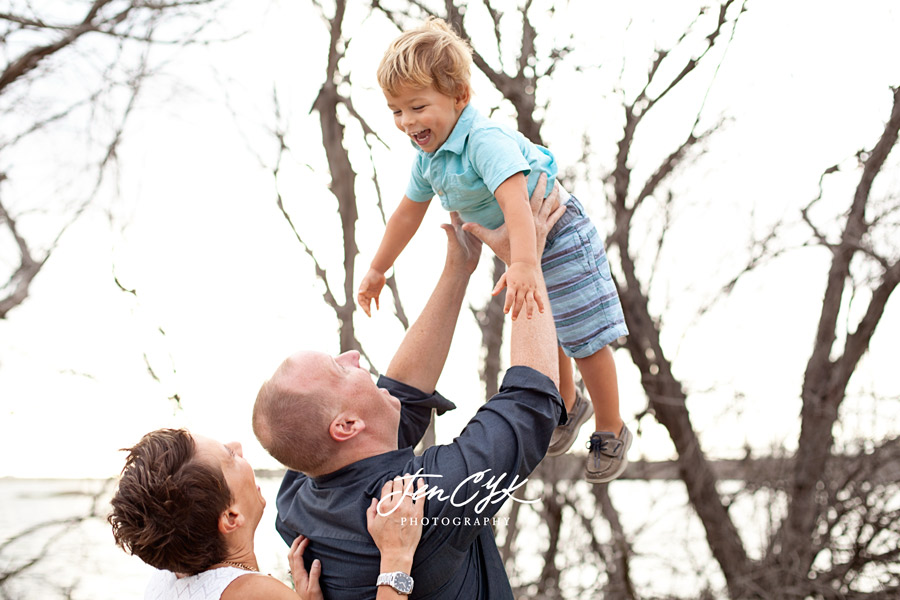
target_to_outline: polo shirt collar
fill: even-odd
[[[460,115],[450,135],[443,145],[436,150],[432,155],[435,155],[443,151],[447,151],[460,155],[464,152],[465,144],[472,123],[477,115],[477,111],[469,102]],[[417,144],[411,140],[412,145],[423,154],[427,154],[419,148]]]

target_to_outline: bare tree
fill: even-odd
[[[816,243],[828,248],[834,257],[817,340],[803,389],[803,428],[798,451],[792,459],[765,462],[766,470],[748,478],[748,485],[736,494],[721,491],[722,473],[705,452],[687,407],[688,391],[675,374],[671,356],[662,339],[663,315],[653,310],[656,290],[636,240],[638,220],[662,205],[655,218],[663,220],[651,262],[664,252],[671,208],[681,200],[670,185],[705,149],[722,121],[705,124],[702,101],[687,134],[665,153],[642,181],[635,175],[636,139],[651,127],[647,118],[697,74],[733,36],[746,4],[735,0],[726,0],[703,10],[670,48],[657,50],[636,93],[620,90],[622,131],[605,183],[615,225],[607,244],[620,263],[615,272],[631,335],[624,344],[640,374],[647,401],[647,411],[665,427],[677,453],[677,475],[684,485],[730,597],[863,597],[855,575],[873,568],[884,595],[896,588],[895,550],[898,525],[895,505],[889,501],[897,486],[871,465],[896,465],[896,442],[890,441],[836,461],[832,431],[848,383],[868,345],[897,282],[897,251],[875,243],[874,230],[888,222],[896,206],[874,213],[869,197],[875,180],[897,138],[893,112],[880,141],[871,150],[859,153],[860,183],[837,237],[812,215],[821,195],[802,213]],[[542,499],[535,509],[513,504],[503,534],[503,555],[518,593],[544,598],[572,597],[572,593],[596,594],[600,587],[609,598],[639,598],[630,570],[634,550],[606,488],[592,488],[589,494],[575,484],[578,456],[545,461],[524,494]],[[353,278],[358,200],[354,191],[357,172],[346,153],[346,114],[358,121],[367,138],[377,137],[353,108],[347,92],[350,77],[338,67],[351,37],[353,24],[345,22],[347,4],[338,0],[333,12],[321,11],[331,33],[325,80],[312,108],[318,114],[343,232],[343,299],[329,287],[324,267],[299,233],[278,191],[278,204],[326,287],[325,299],[340,323],[341,349],[362,348],[353,327]],[[476,48],[475,63],[515,109],[518,127],[540,143],[541,125],[535,91],[568,53],[565,46],[551,50],[553,67],[539,68],[536,32],[529,17],[530,2],[524,3],[514,45],[522,50],[514,64],[500,70]],[[729,509],[740,494],[756,494],[784,500],[789,510],[769,513],[771,541],[761,558],[751,558]],[[372,6],[400,28],[427,15],[443,16],[465,34],[465,14],[454,2],[373,2]],[[483,332],[486,361],[482,377],[488,392],[495,388],[500,370],[499,349],[502,342],[502,313],[488,304],[475,312]],[[518,567],[523,531],[533,536],[535,516],[541,529],[541,573],[527,572]],[[761,241],[745,268],[722,287],[728,292],[743,274],[759,267],[772,255],[770,243],[779,237],[777,229]],[[560,589],[561,580],[587,564],[596,565],[598,585],[580,590]],[[859,323],[842,329],[843,301],[850,287],[853,297],[870,298]],[[512,32],[499,24],[505,16],[487,1],[498,48],[508,43]],[[277,162],[269,167],[277,183],[282,158],[289,149],[285,127],[274,132],[280,148]],[[835,558],[824,567],[816,560],[828,553]],[[569,560],[566,552],[575,547],[576,558]],[[842,169],[832,168],[822,178]]]
[[[579,556],[587,562],[600,565],[608,563],[606,592],[609,598],[631,599],[635,597],[628,568],[629,545],[614,507],[605,489],[597,499],[598,512],[607,518],[616,539],[611,543],[602,543],[598,532],[575,513],[564,515],[563,508],[575,500],[578,495],[564,490],[571,482],[561,483],[551,469],[542,469],[536,476],[543,482],[540,507],[533,508],[513,504],[505,531],[504,558],[518,592],[544,599],[565,597],[559,585],[561,572],[558,562],[561,535],[564,530],[586,526],[589,536]],[[491,19],[493,43],[473,47],[473,63],[514,108],[518,130],[535,143],[545,144],[541,132],[542,122],[536,115],[546,110],[548,105],[538,103],[536,92],[541,81],[549,81],[558,65],[571,50],[569,43],[541,50],[537,44],[537,28],[532,21],[547,15],[532,16],[532,0],[527,0],[512,14],[500,10],[490,1],[481,2]],[[471,308],[482,334],[483,363],[481,374],[486,400],[498,392],[502,367],[501,352],[505,319],[502,295],[489,298],[483,307]],[[386,2],[373,2],[373,6],[379,9],[400,29],[413,22],[410,16],[419,21],[426,17],[441,17],[449,23],[465,38],[470,40],[462,7],[450,0],[441,3],[410,2],[403,8],[389,8]],[[520,524],[535,511],[546,525],[549,542],[542,552],[543,568],[537,577],[516,572],[515,536],[528,529]],[[495,284],[507,268],[495,255],[492,261],[492,279]],[[503,60],[505,47],[520,48],[517,58],[507,64]],[[502,20],[511,18],[519,25],[516,29],[501,25]],[[484,54],[493,48],[491,60]],[[566,563],[563,569],[574,566]]]
[[[29,298],[33,283],[59,247],[64,235],[89,209],[102,206],[104,199],[115,195],[117,158],[129,121],[138,107],[139,99],[160,61],[151,60],[152,49],[162,47],[176,49],[184,45],[211,41],[202,34],[228,0],[175,0],[164,2],[97,0],[81,0],[65,4],[10,1],[0,11],[0,234],[0,320]],[[0,546],[5,565],[0,574],[0,593],[4,598],[23,576],[39,569],[62,537],[76,531],[83,523],[105,517],[102,500],[110,494],[108,484],[94,495],[88,512],[70,517],[46,520],[11,535]],[[62,597],[70,597],[72,591],[56,580]],[[43,540],[35,552],[23,551],[23,544],[34,546],[36,540]],[[159,380],[145,353],[144,360],[152,378]],[[113,273],[113,279],[123,292],[137,293],[124,287]]]
[[[312,105],[312,111],[318,114],[330,181],[329,189],[336,202],[341,224],[343,278],[340,293],[336,293],[329,281],[327,270],[313,248],[308,244],[286,205],[279,183],[284,161],[291,152],[289,140],[291,134],[289,125],[281,112],[277,91],[274,97],[276,125],[271,133],[278,146],[274,163],[269,165],[260,157],[263,167],[272,174],[275,184],[277,206],[306,255],[312,260],[317,279],[325,287],[324,302],[334,311],[339,330],[340,351],[357,350],[366,358],[372,372],[376,370],[356,334],[353,317],[356,310],[355,279],[356,258],[359,253],[356,237],[358,214],[356,187],[357,174],[345,145],[346,129],[341,108],[359,125],[363,132],[362,140],[372,152],[372,140],[383,143],[375,132],[356,110],[350,97],[339,90],[349,83],[349,74],[342,72],[339,66],[349,47],[350,40],[343,31],[347,5],[346,0],[337,0],[331,12],[318,2],[314,2],[329,33],[329,43],[323,83]],[[392,294],[396,318],[405,330],[409,325],[399,293],[396,278],[393,274],[385,282]],[[384,223],[385,218],[377,173],[373,173],[373,183],[377,196],[376,204]]]
[[[751,560],[729,513],[730,498],[719,491],[719,476],[704,452],[686,406],[687,394],[675,374],[661,339],[661,316],[652,312],[652,282],[645,276],[633,242],[635,215],[648,213],[648,200],[661,197],[667,209],[658,213],[665,220],[678,199],[667,187],[679,169],[687,168],[722,122],[701,127],[702,104],[686,137],[670,150],[643,181],[634,180],[635,139],[647,116],[708,59],[713,48],[728,43],[746,3],[727,0],[701,11],[697,19],[670,48],[656,51],[639,92],[628,97],[622,90],[623,131],[607,181],[615,227],[607,242],[622,264],[617,283],[631,334],[625,344],[640,372],[650,413],[666,427],[677,453],[679,470],[692,506],[705,529],[708,545],[726,580],[730,597],[804,597],[810,594],[861,594],[851,579],[863,564],[880,565],[881,583],[887,591],[896,589],[896,573],[888,566],[893,553],[887,539],[895,541],[896,516],[882,497],[897,492],[891,484],[877,486],[874,499],[869,498],[873,484],[860,472],[852,485],[844,478],[830,479],[828,465],[834,451],[832,431],[848,384],[879,323],[898,278],[897,248],[876,249],[874,231],[898,210],[892,205],[875,215],[869,200],[872,184],[896,142],[896,106],[877,145],[859,153],[860,180],[840,234],[829,237],[810,215],[820,195],[802,212],[816,242],[829,249],[834,258],[829,272],[817,339],[808,366],[803,391],[802,430],[791,473],[781,473],[789,483],[778,487],[777,473],[769,474],[769,489],[782,489],[788,500],[788,516],[775,519],[772,542],[763,561]],[[533,91],[541,78],[550,77],[552,69],[538,75],[535,65],[535,32],[528,19],[529,1],[520,7],[523,25],[514,47],[521,48],[518,63],[502,73],[475,48],[474,63],[516,109],[519,129],[535,141],[541,140]],[[554,563],[561,516],[554,492],[543,491],[543,515],[550,541],[543,574],[532,589],[544,598],[560,575]],[[465,20],[459,6],[449,1],[441,5],[410,1],[405,8],[386,9],[385,2],[374,3],[401,27],[407,12],[417,19],[426,15],[443,16],[465,35]],[[869,540],[871,532],[877,551],[862,544],[834,570],[818,571],[813,567],[818,556],[848,542],[833,531],[846,535],[847,528]],[[772,247],[779,234],[777,227],[758,243],[742,275],[773,258]],[[502,328],[495,325],[488,307],[476,313],[483,331],[489,361]],[[843,324],[839,319],[846,296],[869,298],[858,324]],[[486,1],[498,46],[510,29],[499,26],[503,13]],[[610,589],[629,590],[627,566],[614,586],[610,569]],[[654,261],[663,249],[668,222],[662,223]],[[845,508],[834,517],[835,505],[866,506],[865,514]],[[557,486],[548,469],[539,473],[545,485]],[[512,553],[515,530],[511,529],[503,549]],[[816,537],[830,516],[829,535]],[[723,286],[726,293],[733,288],[740,274]],[[566,48],[553,49],[554,58],[565,57]],[[617,556],[628,558],[627,546],[620,546]],[[877,527],[860,527],[859,521],[880,523]],[[696,51],[684,53],[688,43],[695,43]],[[604,511],[614,524],[616,513]],[[832,504],[822,495],[829,490]],[[499,373],[486,365],[485,373]],[[839,169],[831,167],[822,178]]]
[[[9,3],[0,13],[0,124],[0,240],[16,258],[3,264],[0,276],[0,319],[28,298],[32,283],[52,255],[65,232],[97,199],[115,165],[126,123],[151,72],[150,48],[161,45],[173,46],[203,41],[201,34],[227,0],[176,0],[160,3],[138,1],[80,0],[59,11],[60,7],[21,1]],[[54,179],[58,187],[27,185],[36,176],[26,165],[47,164],[46,178]],[[97,56],[107,57],[107,61],[96,61]],[[71,156],[84,157],[73,163]]]
[[[567,46],[552,48],[548,53],[549,61],[539,62],[535,42],[537,33],[529,15],[532,0],[527,0],[521,10],[521,30],[509,33],[499,25],[505,14],[493,6],[491,2],[482,2],[492,21],[497,61],[489,61],[479,47],[473,46],[473,62],[514,107],[519,131],[536,144],[545,144],[541,135],[541,122],[536,116],[537,112],[546,108],[537,104],[535,92],[539,81],[548,79],[553,73],[558,63],[571,49]],[[481,377],[484,384],[486,400],[498,392],[501,371],[501,352],[505,319],[503,311],[504,300],[502,294],[488,299],[484,306],[471,309],[481,331],[484,357]],[[443,4],[431,6],[423,2],[410,2],[401,8],[393,8],[385,2],[375,1],[373,5],[389,18],[399,30],[412,21],[408,18],[410,11],[417,20],[427,17],[440,17],[452,25],[463,38],[469,39],[462,8],[451,0],[444,0]],[[501,48],[510,45],[522,48],[517,58],[511,65],[503,65]],[[492,280],[495,285],[507,267],[498,257],[492,256]],[[498,61],[503,67],[495,68],[490,65]]]
[[[832,240],[815,225],[809,210],[821,197],[816,198],[802,213],[817,242],[829,249],[833,256],[817,335],[804,380],[801,436],[786,491],[789,509],[776,528],[767,554],[760,563],[749,557],[718,486],[719,480],[703,450],[685,404],[687,397],[661,341],[660,317],[652,313],[649,283],[641,278],[632,241],[634,217],[648,197],[665,194],[663,184],[685,160],[689,152],[710,135],[712,129],[698,130],[699,117],[687,137],[669,154],[642,185],[633,185],[631,160],[635,134],[647,114],[694,69],[725,28],[732,0],[719,6],[718,27],[707,38],[709,45],[677,69],[666,69],[676,77],[664,80],[660,66],[671,57],[668,52],[658,51],[641,92],[624,103],[624,129],[609,182],[616,227],[609,241],[619,252],[623,279],[617,280],[630,332],[626,345],[640,371],[652,414],[666,427],[678,453],[678,466],[692,505],[705,528],[710,549],[725,577],[730,597],[803,598],[815,593],[824,597],[846,597],[865,593],[840,573],[858,567],[864,556],[881,565],[884,590],[871,597],[897,592],[897,575],[887,565],[893,553],[858,549],[850,560],[837,559],[841,565],[820,573],[813,563],[822,552],[834,550],[833,524],[825,536],[818,535],[836,509],[823,491],[841,489],[844,493],[832,492],[832,498],[853,498],[851,505],[866,501],[849,490],[845,479],[832,480],[827,467],[835,449],[832,431],[849,382],[869,344],[900,275],[896,248],[880,251],[870,242],[879,220],[870,215],[872,184],[898,139],[898,95],[895,89],[893,108],[881,137],[872,149],[860,153],[860,179],[838,236]],[[854,269],[866,269],[869,301],[859,322],[850,326],[840,345],[842,327],[838,320],[842,300],[855,280]],[[879,500],[865,512],[878,514],[879,530],[896,542],[896,515]],[[841,523],[864,518],[855,512]],[[744,273],[757,266],[757,257],[753,257]],[[895,493],[879,487],[879,494]],[[830,168],[823,177],[838,169]],[[652,95],[650,89],[663,90]]]

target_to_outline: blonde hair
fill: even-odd
[[[383,90],[392,95],[396,95],[401,87],[425,88],[433,85],[438,92],[454,98],[469,91],[470,67],[472,60],[472,50],[468,43],[458,36],[444,20],[430,17],[421,27],[404,33],[392,42],[381,61],[377,71],[377,79]]]

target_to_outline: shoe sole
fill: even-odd
[[[565,447],[560,447],[555,450],[548,449],[546,456],[553,457],[562,455],[568,452],[573,445],[582,426],[593,416],[594,412],[592,403],[586,398],[583,399],[587,406],[587,407],[576,421],[571,438]]]
[[[625,449],[623,453],[623,459],[617,469],[613,473],[600,476],[597,476],[593,474],[585,468],[584,471],[586,481],[593,483],[608,483],[618,478],[625,470],[629,462],[627,454],[633,442],[633,436],[629,429],[627,438],[625,442]]]

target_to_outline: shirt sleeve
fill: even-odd
[[[439,415],[456,408],[454,404],[438,393],[427,394],[413,387],[383,375],[378,378],[376,385],[387,390],[401,402],[401,413],[398,434],[398,448],[414,447],[424,435],[430,422],[432,409]]]
[[[505,130],[499,127],[485,127],[473,130],[470,134],[467,148],[469,160],[491,193],[495,193],[497,188],[507,179],[513,175],[522,172],[527,176],[531,172],[531,168],[520,147],[515,132]]]
[[[425,176],[424,172],[425,168],[425,158],[421,153],[417,155],[412,167],[410,178],[405,196],[416,202],[426,202],[433,198],[434,192],[431,184]]]
[[[499,392],[480,408],[457,439],[451,444],[427,449],[422,457],[416,457],[414,466],[422,468],[422,475],[429,486],[442,489],[442,494],[427,495],[426,516],[454,526],[430,528],[427,533],[445,538],[455,548],[463,550],[478,536],[487,519],[493,517],[510,495],[522,496],[519,484],[523,487],[528,476],[545,456],[554,428],[566,420],[563,404],[556,387],[548,377],[528,367],[516,366],[508,370]],[[435,548],[435,540],[429,540],[424,546]]]

